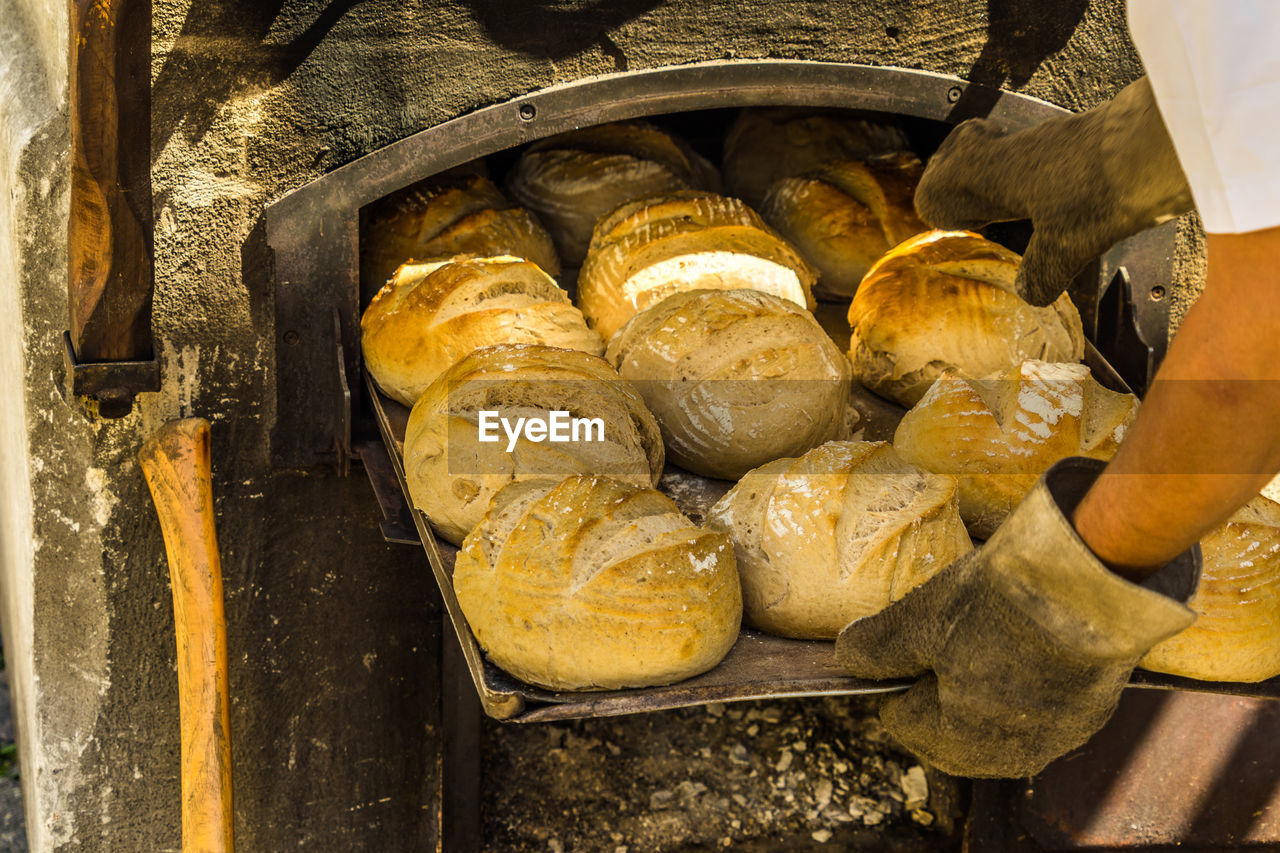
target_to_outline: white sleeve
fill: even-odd
[[[1240,233],[1280,226],[1280,49],[1280,3],[1275,0],[1128,0],[1129,30],[1147,71],[1162,118],[1170,134],[1207,232],[1213,233]]]

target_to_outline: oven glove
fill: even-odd
[[[930,160],[914,197],[919,216],[934,227],[973,229],[991,222],[1030,219],[1035,227],[1016,281],[1019,295],[1036,306],[1048,305],[1066,289],[1083,268],[1121,240],[1193,208],[1191,192],[1157,108],[1146,76],[1124,88],[1113,100],[1085,113],[1048,120],[1030,129],[1008,134],[990,119],[971,119],[956,126]],[[1077,304],[1096,299],[1097,281],[1080,285],[1089,291],[1077,295]]]
[[[1196,587],[1200,570],[1200,547],[1193,546],[1139,586],[1106,569],[1078,536],[1067,519],[1105,464],[1097,460],[1073,457],[1055,464],[989,540],[880,613],[854,621],[843,630],[836,643],[836,662],[856,676],[871,679],[920,678],[910,689],[883,701],[880,716],[888,732],[907,748],[948,774],[971,777],[1027,777],[1091,737],[1108,720],[1136,663],[1153,645],[1191,625],[1196,615],[1184,604]]]

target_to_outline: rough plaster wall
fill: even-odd
[[[643,0],[541,2],[382,0],[156,0],[152,152],[156,218],[156,331],[166,384],[125,421],[94,425],[60,395],[66,200],[65,111],[28,140],[3,113],[12,186],[19,195],[13,211],[24,332],[26,425],[35,512],[32,643],[18,689],[23,706],[24,777],[38,794],[29,800],[35,849],[160,850],[178,848],[177,718],[171,606],[161,543],[133,453],[143,437],[166,418],[196,413],[213,420],[215,483],[229,620],[238,831],[243,849],[416,850],[434,840],[433,795],[437,785],[434,686],[437,645],[422,556],[380,544],[375,506],[366,484],[325,474],[271,471],[266,438],[274,415],[270,276],[260,219],[262,204],[370,150],[475,108],[587,75],[725,57],[818,59],[923,68],[1000,83],[1077,110],[1098,103],[1139,74],[1118,2],[1013,4],[1027,20],[991,24],[978,0],[846,0],[842,2]],[[25,14],[2,16],[58,75],[63,7],[48,0],[2,0]],[[41,691],[38,721],[29,720],[35,684]],[[62,79],[44,102],[60,110]],[[4,581],[10,608],[22,579]]]

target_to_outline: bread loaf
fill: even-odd
[[[1072,455],[1110,460],[1136,414],[1139,402],[1133,395],[1114,392],[1100,385],[1083,365],[1028,361],[997,378],[977,380],[944,373],[900,422],[892,443],[904,460],[929,471],[956,477],[959,484],[960,513],[973,537],[989,537],[1054,462]]]
[[[724,145],[723,168],[726,190],[754,207],[760,205],[769,187],[779,180],[809,171],[830,160],[860,160],[907,151],[907,140],[901,129],[885,121],[864,117],[854,113],[780,107],[744,109],[727,132]]]
[[[573,476],[555,484],[539,481],[514,484],[498,493],[489,512],[467,538],[457,559],[453,579],[458,602],[479,644],[495,664],[524,681],[555,690],[611,689],[669,684],[706,671],[723,659],[738,637],[742,602],[731,544],[723,534],[700,529],[680,513],[672,501],[658,492],[602,477]]]
[[[547,225],[564,261],[574,267],[583,261],[596,220],[624,202],[638,197],[690,187],[712,189],[719,187],[714,168],[678,138],[646,122],[631,121],[584,128],[538,141],[526,149],[507,180],[511,195],[536,213]]]
[[[852,620],[879,612],[972,548],[958,514],[954,478],[925,472],[902,461],[888,444],[881,442],[829,442],[799,457],[779,459],[747,474],[709,513],[706,526],[727,532],[733,542],[743,589],[744,617],[748,624],[782,636],[831,640]]]
[[[815,295],[832,299],[850,299],[871,265],[893,246],[929,228],[914,214],[913,193],[924,167],[913,154],[897,154],[868,161],[834,160],[799,176],[784,178],[771,185],[759,210],[764,219],[797,248],[803,256],[818,272]]]
[[[588,321],[607,341],[630,317],[676,292],[703,289],[752,289],[779,296],[807,309],[814,306],[810,288],[816,276],[800,255],[741,201],[705,192],[689,191],[649,197],[622,205],[601,220],[591,240],[591,248],[578,278],[578,301]]]
[[[362,350],[367,368],[385,394],[410,407],[426,387],[456,361],[479,347],[503,343],[538,343],[601,355],[604,342],[589,327],[563,290],[535,264],[513,256],[483,257],[403,265],[375,297],[362,315]]]
[[[659,428],[637,392],[600,357],[581,352],[536,345],[500,345],[476,350],[440,375],[421,396],[409,416],[404,446],[405,475],[411,497],[442,537],[456,545],[477,524],[495,493],[511,481],[540,477],[562,478],[572,474],[602,474],[644,486],[655,485],[663,468],[664,455]],[[567,441],[555,441],[544,427],[540,435],[522,429],[522,423],[554,424],[555,412],[565,413],[562,418],[585,420],[566,429]]]
[[[1199,615],[1193,626],[1155,646],[1139,664],[1145,669],[1197,679],[1217,681],[1256,682],[1280,675],[1280,505],[1265,496],[1258,496],[1200,542],[1204,560],[1199,585],[1189,605]]]
[[[552,276],[560,275],[560,265],[550,235],[528,211],[511,203],[489,179],[477,174],[455,172],[429,178],[370,206],[362,224],[360,249],[362,282],[365,288],[380,288],[402,263],[443,259],[463,254],[481,256],[511,255],[532,261]]]
[[[1033,307],[1016,295],[1014,283],[1020,256],[971,232],[930,231],[908,239],[884,255],[867,273],[852,301],[847,317],[852,327],[850,355],[855,378],[878,394],[906,406],[914,405],[945,369],[976,378],[1000,374],[1029,359],[1057,362],[1079,361],[1083,355],[1084,339],[1080,316],[1066,294],[1044,308]]]
[[[605,356],[625,378],[632,381],[661,426],[669,461],[705,476],[737,479],[745,472],[777,457],[797,455],[836,437],[846,437],[851,377],[847,360],[809,312],[785,300],[756,290],[683,291],[634,316],[611,340]]]

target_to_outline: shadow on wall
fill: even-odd
[[[988,0],[987,39],[968,76],[970,84],[950,112],[947,120],[954,123],[970,118],[987,116],[998,98],[999,90],[1005,85],[1014,90],[1022,88],[1045,60],[1065,46],[1083,19],[1090,0],[1059,0],[1053,3],[1028,3],[1024,0]]]
[[[172,49],[153,84],[152,101],[156,108],[153,114],[152,162],[180,127],[188,141],[195,142],[207,132],[219,107],[236,94],[275,86],[289,76],[305,60],[347,11],[365,0],[335,0],[301,33],[286,44],[266,44],[265,39],[286,0],[256,0],[246,3],[193,2]],[[230,50],[228,42],[237,43]]]
[[[527,0],[518,4],[506,0],[470,0],[469,5],[477,21],[495,42],[510,50],[547,59],[563,59],[599,42],[605,54],[612,57],[620,70],[626,70],[624,57],[607,32],[659,6],[664,0]]]

